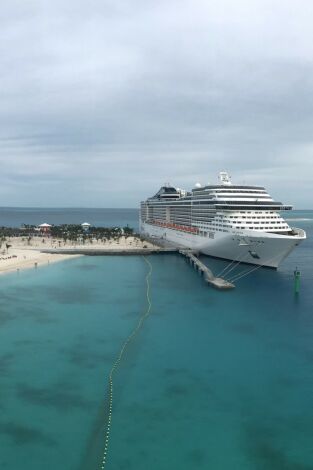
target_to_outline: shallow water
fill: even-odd
[[[312,436],[313,432],[313,347],[312,238],[308,238],[278,270],[260,269],[239,281],[234,291],[221,292],[208,288],[184,260],[176,255],[150,256],[153,269],[151,283],[152,311],[141,332],[129,349],[115,380],[113,418],[107,469],[152,470],[169,469],[308,470],[313,468]],[[86,257],[1,277],[0,288],[0,468],[32,470],[78,470],[99,468],[106,415],[105,408],[108,372],[120,346],[146,308],[145,291],[146,262],[140,257]],[[302,274],[300,295],[295,297],[293,291],[293,270],[297,264]],[[222,261],[203,258],[217,272],[227,264]],[[308,232],[312,236],[312,221],[298,221]]]

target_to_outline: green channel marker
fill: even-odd
[[[294,293],[297,294],[299,293],[300,287],[300,276],[301,276],[300,272],[296,266],[296,270],[294,272]]]

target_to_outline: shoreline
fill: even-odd
[[[33,239],[30,244],[19,237],[6,239],[9,248],[2,244],[0,251],[0,276],[5,274],[33,268],[34,269],[53,263],[67,260],[73,258],[87,255],[91,256],[120,255],[139,255],[157,253],[162,253],[163,249],[147,241],[143,241],[135,237],[122,237],[118,240],[101,243],[94,242],[83,245],[74,244],[60,240],[39,239]]]
[[[63,254],[52,254],[37,252],[31,252],[31,256],[22,259],[14,258],[3,260],[0,255],[0,276],[6,274],[15,272],[17,273],[23,270],[30,269],[37,269],[44,266],[58,262],[64,261],[72,258],[76,258],[82,256],[78,254],[71,255]],[[4,264],[2,264],[2,261],[8,261]]]

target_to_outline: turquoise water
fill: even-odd
[[[129,349],[115,380],[113,417],[109,455],[106,468],[110,470],[210,469],[219,470],[307,470],[313,468],[312,436],[313,432],[313,291],[312,244],[313,212],[294,223],[306,229],[310,238],[293,252],[279,270],[260,269],[238,282],[236,290],[221,292],[208,288],[184,260],[176,255],[150,256],[153,269],[151,282],[152,312],[139,336]],[[0,468],[32,470],[78,470],[99,468],[105,419],[107,376],[117,352],[146,307],[145,288],[146,264],[141,257],[86,257],[0,277]],[[301,292],[297,298],[293,293],[293,270],[296,264],[301,271]],[[217,273],[225,265],[224,261],[204,259]]]

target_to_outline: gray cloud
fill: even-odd
[[[234,181],[265,185],[277,199],[296,204],[298,208],[311,206],[308,197],[313,177],[313,111],[313,34],[311,28],[313,5],[310,1],[250,0],[208,2],[203,0],[141,1],[27,1],[5,1],[0,14],[0,100],[0,189],[1,205],[137,206],[139,201],[157,190],[164,180],[188,189],[196,182],[214,181],[219,170],[228,169]]]

